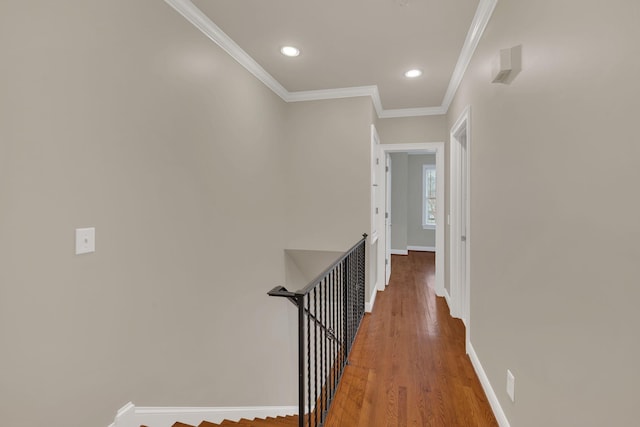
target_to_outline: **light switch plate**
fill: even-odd
[[[515,400],[514,392],[515,390],[515,378],[511,371],[507,369],[507,393],[513,403]]]
[[[95,252],[95,228],[82,228],[76,229],[76,254],[82,254]]]

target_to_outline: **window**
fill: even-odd
[[[435,228],[436,224],[436,169],[434,164],[423,164],[423,213],[422,220],[423,228],[427,229],[430,228]]]

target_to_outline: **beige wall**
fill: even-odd
[[[51,425],[51,419],[65,419],[65,427],[109,424],[120,407],[130,400],[141,406],[231,406],[290,405],[296,402],[296,379],[291,341],[291,309],[287,302],[265,296],[270,287],[285,283],[285,248],[343,251],[369,230],[369,169],[372,105],[369,98],[286,104],[163,2],[108,2],[99,4],[68,0],[58,4],[10,1],[0,4],[0,49],[4,57],[0,80],[5,83],[0,101],[0,245],[0,340],[3,344],[0,390],[0,412],[6,425]],[[97,252],[81,256],[73,255],[74,228],[96,226]],[[65,417],[72,407],[73,419]]]
[[[423,205],[423,164],[430,164],[435,165],[435,154],[429,154],[417,155],[413,154],[408,156],[408,186],[407,191],[408,195],[407,200],[408,205],[407,210],[407,246],[435,247],[435,229],[424,229],[422,225]]]
[[[426,116],[399,118],[378,119],[376,126],[382,144],[410,143],[441,142],[448,140],[447,120],[445,115],[439,115],[437,116]]]
[[[640,62],[638,46],[640,4],[623,0],[606,1],[500,1],[447,116],[450,127],[466,105],[471,105],[471,340],[513,427],[637,425],[637,388],[640,381],[638,327],[640,320],[637,304],[640,299],[638,249],[640,202],[637,196],[640,151],[635,126],[638,111]],[[510,86],[491,84],[489,70],[498,50],[522,43],[523,71]],[[511,369],[516,377],[516,403],[511,403],[505,393],[506,368]]]
[[[94,4],[69,1],[65,4],[5,2],[0,6],[0,25],[6,35],[0,41],[7,63],[0,71],[3,82],[11,82],[0,100],[0,193],[3,208],[0,224],[0,254],[4,262],[0,270],[3,360],[0,407],[4,422],[23,425],[46,424],[80,403],[80,411],[66,426],[108,425],[124,402],[155,406],[207,406],[286,405],[295,403],[295,374],[289,346],[291,310],[284,301],[266,297],[266,290],[285,281],[284,248],[344,251],[369,229],[370,124],[374,119],[370,98],[285,104],[164,3],[150,2]],[[87,226],[97,228],[97,253],[73,256],[73,229]]]
[[[287,274],[287,288],[291,291],[302,289],[323,272],[332,264],[343,255],[343,251],[338,252],[307,250],[285,250],[285,267]]]
[[[285,211],[286,225],[286,248],[293,249],[332,251],[344,251],[357,242],[364,233],[370,233],[370,170],[371,100],[367,97],[301,102],[288,105],[287,121],[288,131],[286,154],[287,202]],[[371,295],[368,282],[366,295]],[[376,249],[369,247],[370,253]]]
[[[284,405],[296,402],[294,363],[280,348],[288,344],[286,302],[266,297],[266,290],[284,281],[285,205],[284,141],[285,104],[162,1],[95,1],[29,2],[7,0],[0,3],[0,51],[3,57],[0,69],[0,295],[0,412],[4,425],[85,427],[110,425],[117,409],[130,400],[139,405],[202,406]],[[98,251],[91,255],[74,256],[74,228],[96,226]],[[363,227],[359,222],[347,240],[356,240]]]
[[[408,186],[408,153],[390,153],[391,163],[391,210],[390,214],[391,218],[391,249],[407,251],[407,214],[408,202],[407,198]]]
[[[344,250],[369,228],[369,124],[376,121],[369,98],[285,104],[163,2],[6,1],[0,2],[0,85],[0,341],[2,345],[0,412],[6,425],[48,425],[65,416],[65,427],[110,424],[117,409],[130,400],[139,405],[203,406],[278,405],[295,403],[295,375],[290,369],[289,316],[286,302],[265,297],[266,290],[285,281],[284,249]],[[621,0],[607,2],[501,0],[447,116],[376,120],[382,143],[441,142],[465,105],[472,104],[471,164],[472,342],[513,426],[633,425],[640,345],[636,338],[638,287],[637,238],[640,207],[635,197],[640,149],[633,137],[638,98],[637,5]],[[524,70],[511,86],[490,85],[489,66],[500,48],[523,44]],[[87,226],[97,227],[97,253],[73,256],[73,229]],[[517,403],[510,404],[503,389],[506,368],[515,372]]]

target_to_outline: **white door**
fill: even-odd
[[[385,200],[385,273],[385,285],[388,285],[391,273],[391,256],[390,258],[391,250],[391,167],[390,154],[386,152],[385,161],[385,177],[386,183],[385,187],[386,191]]]
[[[450,137],[451,145],[451,225],[450,294],[452,316],[462,319],[466,326],[467,342],[470,335],[470,267],[469,259],[470,253],[469,248],[471,243],[470,238],[469,220],[470,180],[469,174],[470,166],[469,152],[471,143],[470,136],[470,107],[467,107],[451,129]]]
[[[460,297],[460,316],[464,323],[467,324],[468,309],[467,252],[467,242],[468,196],[468,182],[467,147],[467,138],[466,131],[459,136],[460,156],[460,163],[459,168],[460,172],[459,213],[460,226],[459,269]]]

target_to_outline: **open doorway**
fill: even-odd
[[[378,144],[378,152],[379,158],[385,159],[385,179],[378,180],[381,186],[381,194],[384,194],[384,215],[380,215],[378,227],[380,240],[378,248],[385,248],[379,251],[377,262],[378,268],[378,281],[377,286],[378,290],[383,290],[388,283],[388,279],[390,275],[391,240],[393,219],[390,210],[391,194],[393,183],[390,176],[393,165],[387,163],[391,155],[397,153],[402,153],[413,156],[432,156],[434,160],[436,194],[435,195],[435,205],[442,208],[434,210],[432,225],[435,232],[434,246],[429,248],[435,250],[436,256],[436,288],[436,295],[444,296],[444,235],[445,231],[444,222],[444,182],[445,178],[444,169],[444,143],[418,143],[416,144]],[[422,183],[415,183],[422,188]],[[420,167],[420,174],[424,173]],[[407,249],[411,246],[419,245],[407,245]],[[427,245],[422,245],[423,250]],[[421,206],[424,201],[420,200]]]
[[[389,236],[391,254],[402,255],[407,255],[409,250],[416,251],[435,252],[436,219],[437,203],[436,152],[416,153],[397,152],[388,154],[390,166],[388,176],[391,182],[387,187],[387,196],[391,199],[387,203],[390,220]]]

